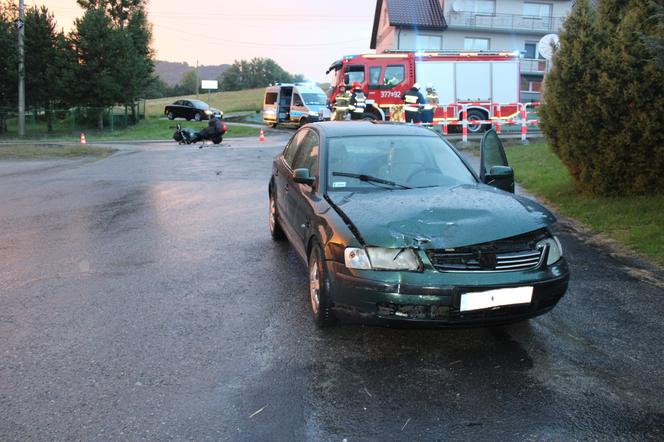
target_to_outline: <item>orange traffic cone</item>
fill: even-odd
[[[262,128],[260,131],[259,140],[260,142],[264,142],[265,140],[265,136],[264,131]]]
[[[80,138],[80,144],[86,144],[86,140],[85,135],[84,133],[81,133]]]

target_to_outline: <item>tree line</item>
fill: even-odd
[[[664,192],[664,180],[661,176],[664,169],[664,30],[664,6],[661,0],[600,0],[592,4],[587,0],[577,0],[560,33],[560,47],[554,55],[553,66],[545,79],[541,112],[541,126],[553,150],[567,167],[578,189],[583,192],[600,195],[654,194]]]
[[[304,81],[304,76],[300,74],[292,74],[283,69],[275,60],[268,58],[254,58],[250,60],[237,60],[222,74],[217,78],[221,91],[234,91],[264,87],[277,82],[290,83]],[[201,80],[194,68],[184,73],[179,83],[173,86],[169,86],[162,80],[158,78],[147,87],[146,98],[159,98],[173,96],[190,95],[196,93]]]
[[[49,130],[51,132],[55,110],[82,107],[90,109],[96,120],[99,128],[103,129],[105,108],[121,104],[131,111],[131,121],[137,122],[137,109],[136,100],[142,96],[154,79],[153,51],[151,47],[152,32],[145,9],[146,0],[76,0],[84,10],[83,16],[75,21],[72,31],[67,34],[58,29],[53,15],[46,6],[26,8],[24,25],[25,29],[25,77],[26,107],[30,109],[43,109]],[[12,0],[4,0],[0,5],[0,63],[0,76],[3,80],[3,86],[0,90],[0,133],[6,132],[6,120],[8,113],[16,110],[18,98],[18,70],[17,27],[18,9]]]

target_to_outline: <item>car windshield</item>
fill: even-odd
[[[324,106],[327,102],[327,96],[323,94],[317,93],[301,93],[302,97],[306,105],[319,105]]]
[[[477,184],[475,177],[452,149],[439,137],[411,136],[359,136],[331,138],[328,143],[328,168],[327,173],[328,191],[354,191],[368,189],[401,189],[431,187],[450,187],[462,184]],[[394,185],[375,185],[382,182]]]
[[[207,103],[197,100],[190,100],[193,106],[194,107],[198,109],[204,110],[209,108],[209,106]]]

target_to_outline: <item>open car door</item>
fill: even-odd
[[[480,180],[484,183],[508,192],[514,193],[514,175],[513,170],[508,164],[503,145],[494,129],[491,129],[485,133],[481,142]]]

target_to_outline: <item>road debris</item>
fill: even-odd
[[[248,417],[251,418],[252,418],[264,411],[264,409],[268,406],[266,405],[264,406],[253,413]]]
[[[412,418],[408,418],[404,424],[401,429],[401,431],[402,433],[410,421],[411,419]]]

